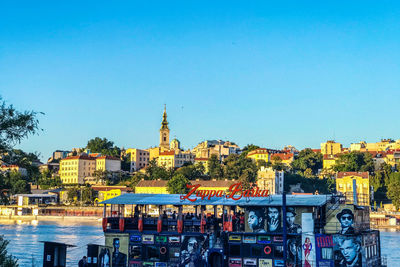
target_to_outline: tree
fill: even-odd
[[[400,173],[396,172],[397,173],[391,173],[389,176],[389,183],[387,187],[388,191],[387,192],[389,199],[391,199],[393,204],[397,209],[400,208],[400,193],[399,195],[400,189]]]
[[[204,174],[204,166],[200,165],[193,165],[193,164],[191,165],[183,166],[175,171],[175,174],[181,174],[190,180],[201,179],[203,179],[205,175]]]
[[[87,144],[86,148],[90,150],[91,153],[100,153],[104,155],[108,155],[116,157],[119,157],[121,151],[119,147],[115,146],[114,147],[114,142],[110,141],[105,138],[101,139],[100,137],[96,137],[96,138],[89,140]]]
[[[257,149],[261,147],[258,146],[253,144],[249,144],[247,145],[242,149],[242,153],[240,154],[242,158],[246,157],[249,152]]]
[[[67,198],[70,203],[74,202],[78,197],[78,188],[74,187],[72,187],[67,190]]]
[[[52,173],[48,170],[46,170],[42,172],[38,180],[38,184],[39,184],[41,189],[46,189],[58,187],[62,185],[62,182],[59,176],[57,175],[52,175]]]
[[[219,160],[218,159],[217,155],[211,155],[211,156],[208,160],[208,172],[211,178],[212,179],[216,179],[218,180],[223,178],[223,170]]]
[[[271,162],[272,166],[272,167],[274,170],[281,171],[286,169],[286,166],[282,163],[282,159],[278,156],[277,155],[273,155],[271,159],[272,163]]]
[[[159,179],[164,180],[168,180],[170,177],[171,179],[171,173],[173,176],[173,170],[167,170],[163,167],[157,165],[157,161],[154,159],[152,159],[149,163],[148,167],[146,169],[146,174],[149,178],[151,180]]]
[[[167,191],[171,194],[184,194],[188,192],[187,184],[190,184],[189,180],[183,175],[181,174],[176,174],[172,179],[168,181],[167,186]]]
[[[85,204],[92,204],[94,201],[95,195],[95,191],[90,187],[85,187],[80,191],[82,192],[81,199],[82,203]]]
[[[374,171],[374,163],[371,154],[357,151],[352,151],[352,152],[340,155],[333,168],[334,171],[343,172],[349,172],[353,171],[357,172],[361,171],[362,172],[370,172],[370,173]]]
[[[321,194],[329,194],[335,192],[335,181],[333,178],[321,179],[315,176],[308,178],[300,174],[296,173],[289,173],[285,172],[284,186],[285,192],[290,192],[290,186],[300,184],[301,189],[306,193],[315,193],[317,190]]]
[[[4,236],[0,235],[0,266],[5,267],[19,267],[18,260],[13,257],[13,256],[8,254],[7,249],[7,247],[9,243],[9,241],[4,239]]]
[[[244,158],[235,154],[230,154],[224,161],[224,177],[231,180],[239,179],[243,182],[252,183],[256,181],[258,168],[256,164],[252,160],[248,158]]]
[[[11,105],[7,105],[5,101],[0,97],[0,152],[4,153],[10,149],[16,144],[20,143],[22,139],[23,139],[32,134],[36,134],[40,130],[38,126],[39,124],[37,117],[38,114],[42,114],[44,113],[33,111],[18,111]]]
[[[39,169],[36,163],[40,162],[39,158],[39,154],[35,153],[27,153],[19,149],[10,149],[4,156],[3,154],[2,160],[8,164],[12,165],[16,165],[20,167],[25,168],[27,171],[29,181],[37,182],[38,178],[39,180],[40,174]]]
[[[318,173],[318,169],[322,169],[323,157],[321,153],[317,153],[313,151],[309,148],[307,148],[303,150],[299,152],[299,153],[295,158],[291,165],[294,171],[303,172],[307,169],[310,168],[314,174]]]
[[[258,169],[261,169],[261,167],[269,167],[272,165],[269,161],[268,163],[264,160],[259,160],[261,159],[257,160],[257,165]],[[268,166],[269,164],[270,166]]]

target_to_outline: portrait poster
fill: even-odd
[[[312,207],[287,207],[286,210],[286,222],[287,230],[289,234],[301,234],[302,232],[302,214],[305,213],[312,213]]]
[[[362,244],[361,236],[357,235],[344,235],[338,234],[333,236],[334,244],[334,256],[335,266],[342,266],[363,267]]]
[[[259,259],[259,265],[257,266],[262,267],[273,267],[273,260],[271,259]]]
[[[271,206],[269,207],[247,207],[245,214],[245,232],[264,233],[282,233],[282,224],[281,207]]]
[[[327,222],[325,226],[325,233],[334,234],[338,233],[339,234],[355,234],[354,223],[355,216],[354,213],[354,205],[347,205],[343,204],[338,206],[334,206],[333,209],[328,209],[327,212],[328,216],[327,217]]]
[[[112,251],[112,247],[103,246],[99,246],[98,253],[97,261],[98,265],[96,266],[101,267],[112,267],[111,259]],[[93,263],[95,263],[94,261]]]
[[[105,236],[105,245],[112,248],[111,255],[111,259],[112,267],[126,267],[127,265],[128,260],[129,244],[129,234],[116,234],[106,233]]]
[[[302,262],[302,249],[301,236],[292,236],[287,238],[287,261],[290,265],[291,266],[301,266]]]
[[[180,253],[180,266],[190,267],[191,266],[201,266],[205,264],[205,261],[204,261],[208,247],[208,240],[203,235],[197,236],[191,236],[185,235],[187,236],[182,236],[181,248]]]

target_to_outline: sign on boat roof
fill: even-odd
[[[182,200],[180,194],[141,194],[127,193],[99,203],[101,204],[115,204],[138,205],[192,205],[210,205],[253,206],[282,206],[282,195],[271,195],[267,197],[244,197],[238,200],[234,200],[230,198],[210,198],[212,199],[205,198],[203,199],[199,198],[196,202],[192,202],[186,199]],[[287,195],[287,206],[321,206],[327,203],[331,199],[331,195]]]

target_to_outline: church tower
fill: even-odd
[[[167,116],[166,109],[166,105],[164,105],[164,109],[163,118],[161,125],[160,132],[160,142],[159,146],[161,149],[162,150],[168,150],[170,145],[169,142],[169,135],[170,131],[168,127]]]

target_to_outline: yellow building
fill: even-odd
[[[166,151],[164,152],[160,152],[159,156],[157,159],[157,165],[165,168],[167,169],[176,167],[175,166],[175,152],[173,151]]]
[[[270,160],[272,164],[276,163],[280,161],[282,163],[286,166],[290,166],[290,165],[294,160],[294,154],[292,153],[275,153],[270,155]]]
[[[60,166],[59,173],[62,183],[67,184],[84,184],[84,178],[93,176],[94,172],[96,169],[96,159],[85,155],[81,155],[79,156],[73,156],[65,158],[60,161]]]
[[[284,186],[284,171],[279,171],[272,169],[274,168],[269,168],[261,167],[259,171],[258,169],[257,176],[257,185],[260,189],[261,190],[269,190],[269,194],[271,195],[278,194],[282,194]]]
[[[327,142],[323,143],[321,143],[321,154],[326,155],[334,155],[338,154],[342,152],[342,144],[340,143],[338,143],[332,140],[328,140]]]
[[[396,168],[400,163],[400,150],[392,150],[387,152],[385,157],[384,159],[385,163],[386,163]]]
[[[336,189],[338,193],[342,193],[346,196],[347,200],[353,199],[353,181],[356,180],[357,199],[358,205],[365,206],[370,206],[370,195],[369,176],[368,172],[338,172],[336,176]]]
[[[106,171],[116,172],[121,170],[121,160],[118,158],[110,156],[100,156],[96,158],[96,170],[102,171]]]
[[[147,150],[138,149],[132,148],[130,148],[126,150],[126,154],[129,154],[131,164],[130,169],[131,172],[139,170],[148,166],[150,159],[150,152]],[[158,157],[158,152],[157,155],[156,157]]]
[[[167,182],[169,181],[163,180],[142,180],[135,186],[135,193],[137,194],[141,193],[146,194],[169,194],[167,190]],[[190,181],[192,185],[200,184],[199,190],[224,190],[224,191],[228,190],[231,185],[238,181],[232,180],[227,181],[225,180],[197,181]]]
[[[323,169],[330,170],[332,170],[334,165],[336,164],[336,162],[337,158],[331,155],[324,155],[323,158]]]
[[[98,196],[95,200],[95,202],[99,202],[107,200],[123,194],[128,192],[130,188],[129,188],[125,186],[92,186],[92,189],[98,192]]]
[[[266,162],[270,162],[270,153],[268,149],[264,148],[258,148],[258,149],[251,151],[247,154],[247,158],[249,158],[255,161],[256,163],[258,160],[262,160]]]

